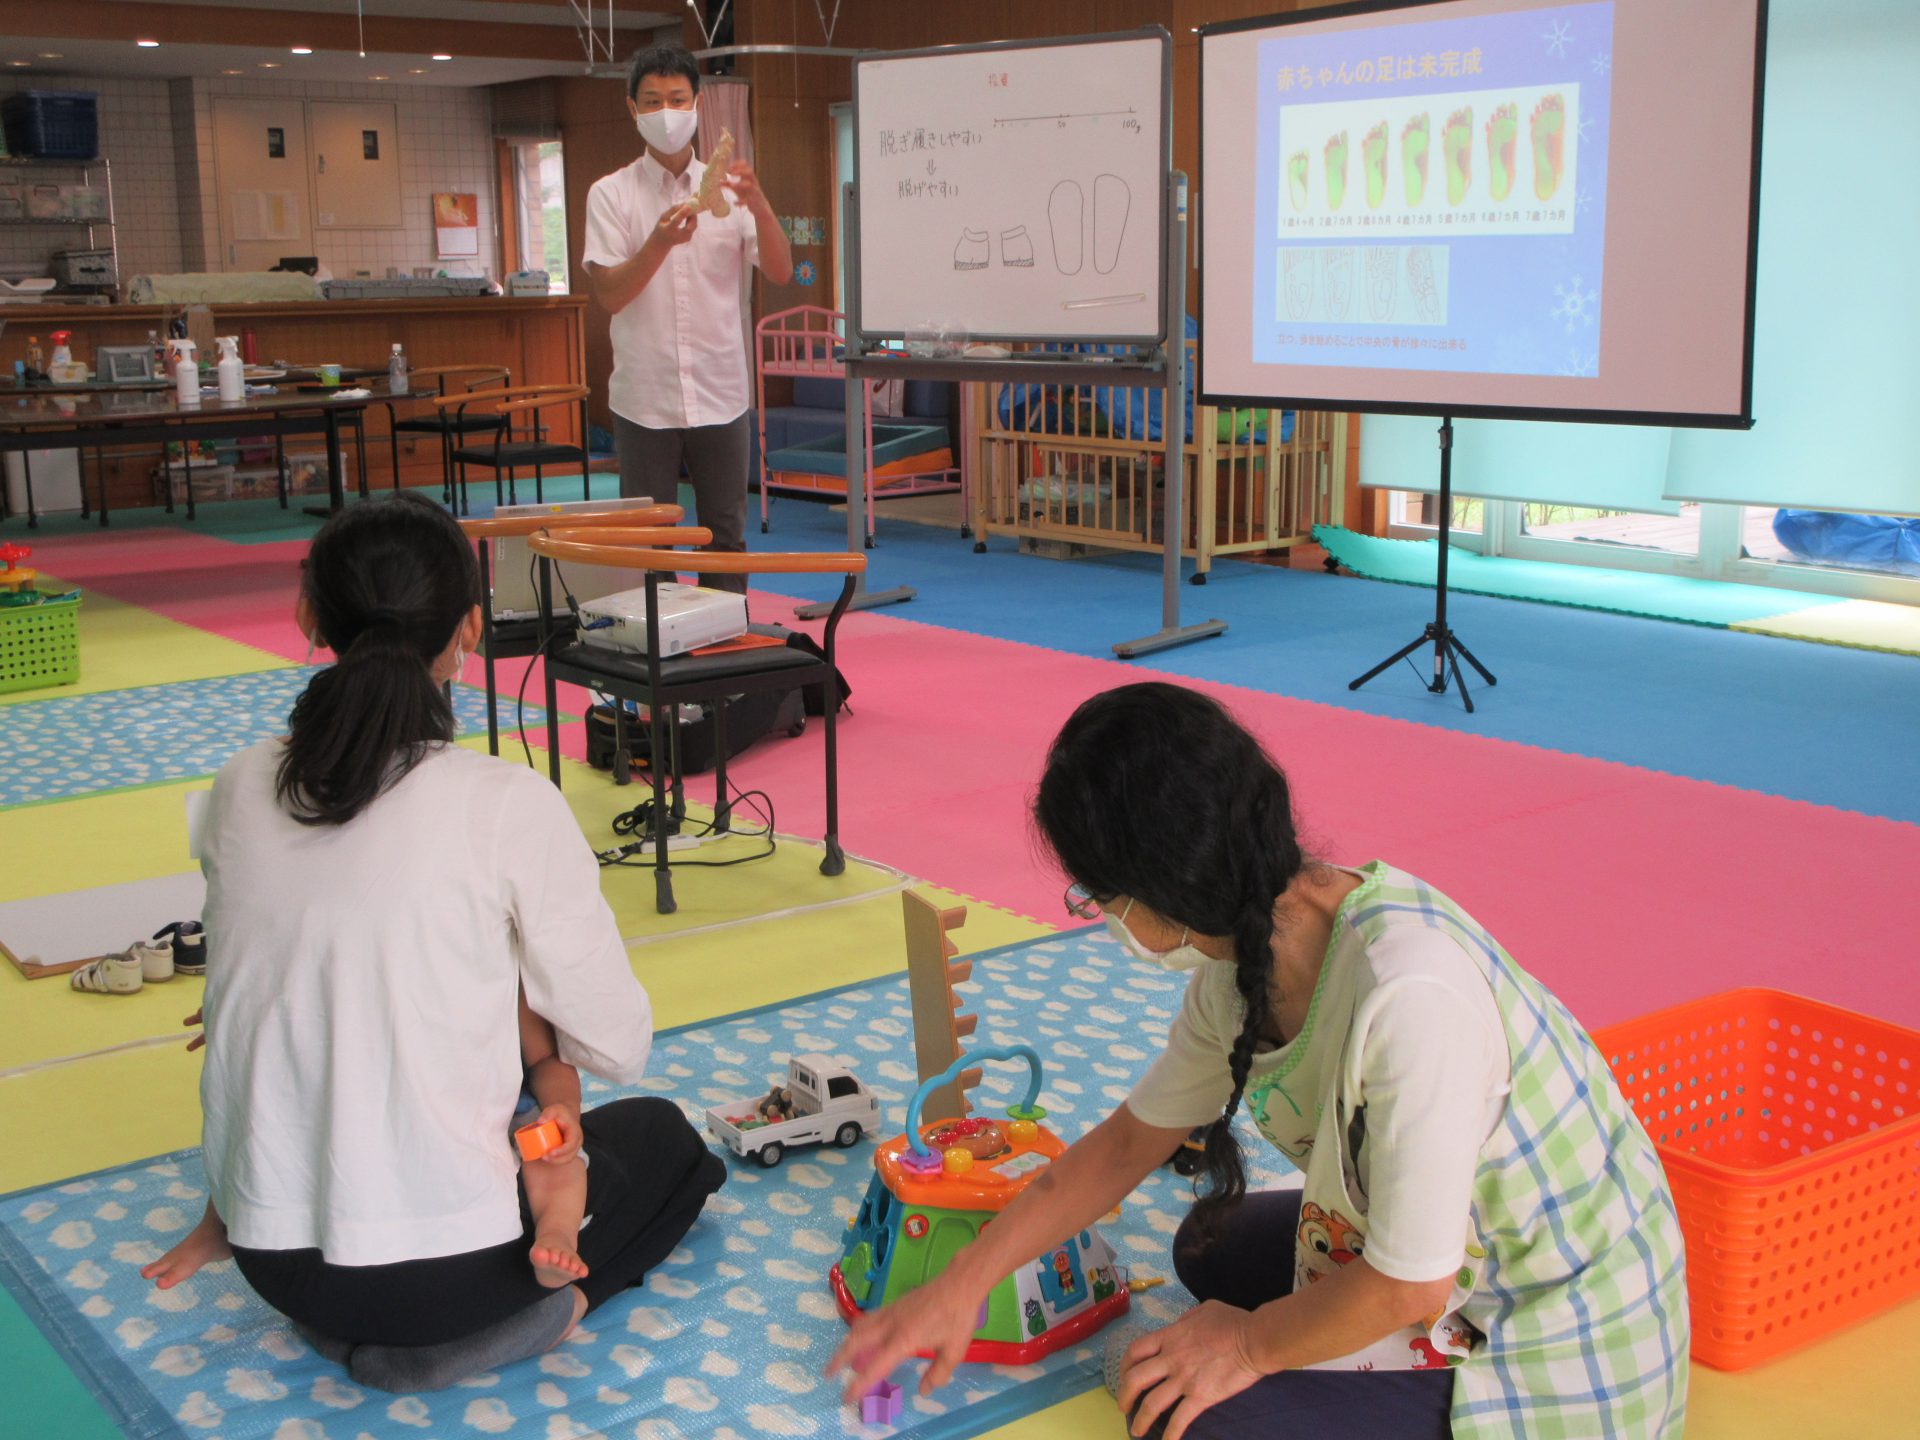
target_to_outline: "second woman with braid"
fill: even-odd
[[[857,1396],[915,1352],[932,1355],[922,1392],[952,1377],[991,1285],[1117,1204],[1198,1125],[1207,1125],[1205,1190],[1173,1241],[1173,1266],[1200,1304],[1126,1348],[1117,1394],[1131,1434],[1190,1440],[1597,1436],[1678,1437],[1686,1403],[1688,1321],[1679,1226],[1657,1156],[1583,1029],[1474,920],[1426,884],[1381,862],[1346,870],[1302,854],[1285,777],[1256,741],[1213,701],[1178,686],[1140,683],[1085,702],[1054,741],[1034,805],[1037,827],[1069,876],[1068,911],[1101,918],[1138,962],[1190,975],[1166,1048],[1121,1107],[1051,1165],[935,1281],[858,1320],[831,1364]],[[1301,1188],[1249,1194],[1232,1120],[1241,1113],[1304,1174]]]

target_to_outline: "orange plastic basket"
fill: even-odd
[[[1658,1148],[1673,1192],[1685,1240],[1695,1359],[1721,1370],[1739,1370],[1787,1353],[1920,1293],[1920,1033],[1788,993],[1749,987],[1717,994],[1600,1031],[1593,1037]]]

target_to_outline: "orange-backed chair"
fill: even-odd
[[[439,397],[430,402],[443,414],[451,411],[458,423],[491,415],[504,421],[493,433],[492,443],[462,443],[450,452],[465,510],[466,466],[479,465],[492,469],[497,503],[501,502],[503,482],[506,503],[515,503],[515,471],[530,468],[534,470],[536,502],[543,502],[544,469],[556,465],[578,466],[582,476],[583,498],[590,499],[590,454],[587,447],[589,390],[583,385],[546,385],[501,387]],[[576,407],[578,444],[548,438],[551,426],[541,420],[541,413],[564,405]]]
[[[819,870],[837,876],[846,868],[838,831],[837,713],[841,704],[835,659],[837,629],[867,563],[864,553],[753,553],[674,550],[671,545],[709,545],[711,533],[697,528],[664,529],[578,528],[569,524],[529,539],[529,549],[543,558],[563,563],[625,567],[644,574],[647,651],[642,655],[620,652],[579,637],[552,652],[545,668],[551,747],[558,749],[555,682],[568,681],[647,708],[651,733],[654,862],[657,908],[661,914],[675,911],[667,843],[668,774],[679,705],[708,702],[714,705],[716,799],[714,829],[726,830],[729,810],[726,776],[726,702],[743,694],[821,685],[825,698],[826,853]],[[659,651],[658,585],[685,572],[696,574],[842,573],[846,578],[826,621],[823,658],[783,644],[663,657]],[[543,624],[552,625],[550,587],[542,586]],[[625,761],[616,753],[615,772],[618,779]]]
[[[575,621],[569,612],[554,615],[554,632],[545,631],[540,620],[499,620],[493,611],[493,542],[500,538],[529,536],[554,524],[552,516],[519,515],[503,517],[470,518],[459,521],[462,531],[477,542],[483,617],[482,655],[484,666],[490,754],[499,755],[496,670],[497,660],[544,654],[549,645],[549,634],[571,634]],[[674,526],[684,515],[681,506],[662,504],[601,513],[571,514],[565,518],[569,528]],[[550,584],[550,561],[542,557],[538,563],[541,591],[545,594]],[[559,757],[557,747],[549,755],[550,775],[559,784]]]
[[[418,367],[409,372],[410,393],[384,401],[389,416],[394,490],[401,488],[398,448],[402,434],[434,435],[440,439],[443,495],[450,507],[458,498],[460,514],[468,513],[464,487],[456,498],[455,473],[451,455],[455,440],[495,432],[508,422],[485,409],[472,413],[435,406],[425,412],[401,417],[397,408],[410,402],[439,401],[450,393],[467,396],[483,389],[498,389],[511,385],[511,369],[503,365],[451,365]],[[432,389],[421,388],[430,381]]]

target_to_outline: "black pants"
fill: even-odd
[[[1296,1370],[1269,1376],[1201,1414],[1185,1433],[1193,1440],[1263,1440],[1267,1438],[1311,1436],[1316,1440],[1448,1440],[1453,1386],[1452,1372]],[[1195,1242],[1190,1221],[1182,1224],[1172,1246],[1176,1275],[1199,1301],[1216,1300],[1249,1311],[1291,1292],[1301,1199],[1299,1190],[1250,1193],[1223,1221],[1212,1244],[1202,1251]]]
[[[751,410],[725,424],[665,430],[642,426],[618,416],[614,416],[622,497],[648,496],[656,503],[676,503],[683,461],[696,499],[694,523],[713,532],[712,550],[744,552],[752,415]],[[745,594],[748,579],[743,575],[700,576],[701,585]]]
[[[422,1260],[358,1267],[329,1265],[317,1249],[270,1251],[234,1248],[238,1269],[268,1304],[302,1326],[351,1344],[434,1345],[473,1334],[553,1293],[535,1278],[528,1255],[534,1234],[521,1192],[522,1238],[487,1249]],[[709,1196],[723,1184],[727,1170],[670,1101],[650,1097],[619,1100],[582,1114],[583,1149],[589,1158],[587,1213],[591,1220],[580,1232],[578,1252],[591,1273],[578,1284],[592,1308],[640,1281],[680,1243]]]

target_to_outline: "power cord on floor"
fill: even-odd
[[[742,791],[728,780],[729,812],[747,809],[762,823],[760,829],[718,831],[712,820],[675,823],[669,812],[667,834],[687,834],[703,839],[733,838],[765,840],[765,847],[753,853],[724,860],[673,860],[672,867],[728,868],[769,858],[776,850],[774,806],[769,794],[762,790]],[[649,797],[631,810],[616,816],[611,824],[615,834],[638,837],[599,853],[600,862],[603,867],[653,868],[655,861],[631,857],[643,855],[654,842],[654,801]]]

